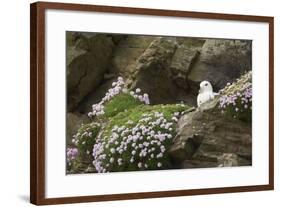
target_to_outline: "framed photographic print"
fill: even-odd
[[[132,8],[43,2],[31,3],[31,73],[31,97],[30,116],[31,120],[30,185],[31,202],[38,205],[176,196],[267,190],[274,189],[273,104],[273,17]]]

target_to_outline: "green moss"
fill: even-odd
[[[175,113],[179,116],[180,113],[188,109],[189,107],[185,105],[180,105],[173,104],[169,105],[140,105],[123,112],[118,113],[117,115],[111,118],[104,130],[102,137],[102,141],[105,145],[104,152],[106,158],[101,161],[104,168],[108,171],[131,171],[142,170],[169,169],[171,166],[170,158],[167,152],[172,143],[172,139],[176,134],[176,128]],[[159,134],[164,134],[170,137],[161,142],[161,144],[156,142],[148,146],[146,150],[152,150],[154,147],[154,151],[148,153],[146,157],[138,156],[141,152],[141,148],[136,149],[132,144],[134,142],[129,142],[123,152],[118,154],[118,148],[122,148],[122,143],[124,144],[129,137],[139,133],[142,137],[142,139],[135,142],[136,146],[142,145],[147,142],[151,143],[151,140],[158,140],[158,138],[150,137],[152,135],[142,134],[141,126],[151,127],[150,131],[154,131],[156,135]],[[162,116],[165,121],[161,123],[171,123],[170,127],[167,128],[159,126],[162,124],[151,124],[160,118],[156,115],[163,114]],[[113,142],[110,141],[113,134],[118,134],[118,138]],[[162,156],[157,158],[156,157],[161,152],[161,147],[165,148]],[[122,165],[117,162],[118,158],[122,160]],[[131,156],[133,151],[136,151],[135,156]],[[131,133],[135,127],[136,129],[135,133]],[[152,152],[155,156],[155,157],[151,159]],[[112,149],[116,149],[116,152],[112,153]],[[142,163],[142,167],[139,167],[138,163]],[[118,128],[123,128],[123,130],[118,131]],[[115,162],[109,162],[113,158]],[[160,167],[157,165],[161,163]],[[131,161],[132,157],[133,157],[133,161]]]
[[[93,145],[94,145],[96,141],[96,137],[101,127],[100,128],[100,124],[96,123],[92,123],[80,125],[82,126],[79,128],[77,133],[74,138],[75,144],[79,151],[79,157],[83,159],[84,158],[89,156],[91,157],[90,155],[92,151]]]
[[[128,121],[132,121],[133,123],[137,123],[143,116],[145,114],[150,114],[156,112],[163,113],[165,118],[170,121],[172,117],[175,112],[181,112],[186,110],[190,107],[186,105],[177,104],[157,105],[144,105],[142,104],[123,112],[118,114],[110,119],[109,123],[108,123],[104,133],[106,136],[110,135],[110,132],[114,126],[122,126],[129,127],[133,125],[134,124],[129,124]]]
[[[122,93],[114,97],[108,102],[105,105],[105,117],[109,118],[114,116],[123,111],[128,110],[137,106],[141,104],[141,102],[137,100],[129,94]]]
[[[104,114],[95,120],[101,124],[93,123],[81,126],[76,135],[74,140],[76,145],[80,152],[78,158],[74,161],[70,171],[75,173],[82,172],[86,172],[91,163],[97,172],[108,172],[125,171],[170,169],[171,165],[170,157],[167,152],[172,143],[172,139],[176,134],[176,128],[177,120],[183,111],[187,110],[189,106],[181,104],[153,105],[144,105],[129,94],[121,93],[113,98],[104,105]]]

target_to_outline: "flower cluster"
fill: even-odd
[[[150,170],[168,168],[169,162],[167,151],[168,146],[170,145],[175,134],[175,129],[174,125],[178,119],[179,112],[174,113],[171,117],[166,118],[162,112],[150,112],[148,113],[143,113],[141,117],[136,121],[129,120],[124,125],[118,126],[116,125],[110,129],[109,135],[98,138],[93,150],[93,155],[94,159],[93,164],[97,172],[102,173],[114,171]]]
[[[250,86],[241,91],[237,91],[229,95],[224,95],[220,97],[219,102],[219,108],[231,115],[235,118],[241,119],[247,121],[251,120],[252,100],[252,87],[250,84]]]
[[[81,155],[90,155],[90,154],[92,150],[92,146],[94,145],[96,138],[101,126],[99,123],[93,123],[95,122],[87,124],[82,124],[78,131],[73,137],[72,142],[79,150]]]
[[[111,100],[112,98],[120,93],[124,87],[124,81],[122,77],[118,77],[117,81],[112,83],[112,88],[110,88],[100,102],[96,104],[92,105],[92,112],[89,112],[88,115],[89,117],[103,115],[105,113],[104,110],[104,103]]]
[[[67,147],[66,156],[66,157],[68,165],[71,165],[72,161],[76,159],[78,157],[79,153],[78,149],[74,147],[69,147],[68,149]]]
[[[140,94],[141,90],[141,89],[138,88],[134,91],[130,91],[130,92],[129,94],[136,99],[137,99],[141,102],[144,102],[142,103],[149,105],[147,104],[151,104],[150,103],[149,97],[147,93],[145,93],[142,95]]]
[[[144,93],[142,96],[140,93],[141,90],[139,88],[134,91],[127,91],[129,90],[125,88],[125,83],[123,78],[122,77],[118,77],[117,81],[112,83],[112,88],[110,88],[100,102],[96,104],[92,105],[92,111],[88,113],[88,115],[89,117],[98,116],[105,114],[105,108],[104,104],[109,101],[114,97],[121,93],[128,93],[136,99],[143,103],[148,104],[150,103],[148,94]]]

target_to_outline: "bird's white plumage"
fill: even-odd
[[[197,103],[198,107],[204,103],[215,98],[213,97],[217,94],[213,92],[213,89],[211,83],[208,81],[202,81],[200,84],[200,88],[199,93],[197,97]]]

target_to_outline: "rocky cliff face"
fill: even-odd
[[[185,103],[189,109],[182,114],[176,125],[176,134],[171,145],[167,146],[169,159],[174,163],[169,168],[182,168],[215,167],[251,165],[252,153],[251,123],[234,117],[228,116],[220,106],[220,97],[242,92],[251,86],[251,41],[206,39],[192,38],[120,35],[67,32],[67,51],[66,56],[67,70],[67,141],[71,143],[72,136],[82,123],[86,124],[92,121],[85,115],[92,110],[92,105],[101,101],[108,89],[112,87],[112,83],[119,75],[124,78],[126,87],[131,91],[141,87],[142,93],[149,93],[151,105]],[[196,109],[196,100],[200,82],[204,80],[210,81],[217,92],[223,89],[215,99]],[[229,86],[228,82],[235,83]]]
[[[243,91],[252,83],[251,71],[243,76],[235,83],[227,87],[212,101],[208,102],[188,113],[182,116],[178,122],[177,129],[177,134],[174,139],[174,143],[170,149],[170,153],[177,167],[181,168],[214,167],[251,165],[252,155],[252,130],[251,123],[239,120],[234,116],[228,117],[219,106],[219,100],[221,96],[227,95]]]
[[[245,72],[251,69],[251,41],[233,40],[224,40],[170,37],[111,35],[86,33],[68,32],[67,63],[67,69],[68,111],[75,111],[83,113],[90,111],[92,104],[98,102],[102,96],[109,88],[113,79],[119,76],[125,77],[127,85],[131,88],[141,87],[146,92],[151,95],[152,103],[177,103],[181,101],[195,106],[199,83],[203,80],[209,80],[217,91],[226,86],[227,82],[232,82],[238,78]]]
[[[67,58],[67,95],[68,111],[72,111],[76,109],[81,101],[90,93],[97,90],[100,86],[100,85],[104,80],[104,75],[108,70],[112,55],[115,45],[114,41],[112,37],[106,35],[94,34],[88,34],[87,36],[81,34],[73,33],[68,33],[68,39]]]

